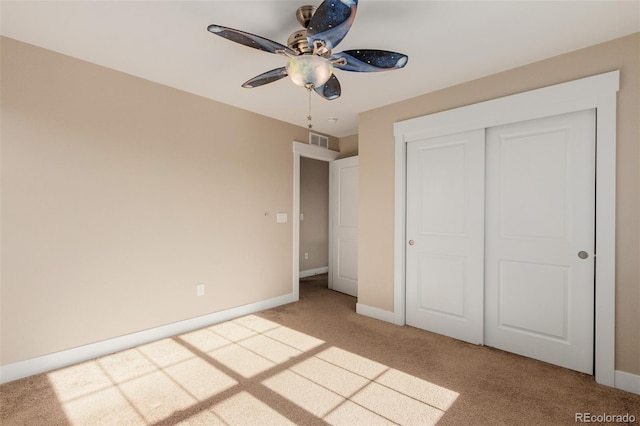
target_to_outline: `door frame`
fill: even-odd
[[[340,153],[338,152],[305,143],[294,141],[293,146],[293,213],[292,217],[293,223],[293,280],[292,285],[293,301],[299,301],[299,286],[300,272],[299,265],[300,227],[300,158],[303,157],[328,162],[330,164],[339,157]],[[331,232],[331,219],[332,203],[331,199],[332,187],[332,180],[330,174],[329,179],[329,237],[329,253],[328,264],[330,277],[332,272],[331,251],[331,245],[332,241]]]
[[[491,127],[533,119],[596,108],[596,242],[597,264],[595,275],[595,326],[594,330],[595,352],[595,378],[597,382],[615,388],[615,230],[616,186],[616,129],[617,93],[619,89],[619,71],[610,72],[449,110],[395,123],[394,127],[395,145],[395,207],[394,230],[394,324],[405,325],[406,207],[406,143],[416,140]]]

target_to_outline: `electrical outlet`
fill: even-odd
[[[197,297],[199,297],[204,296],[205,292],[205,285],[203,284],[197,284],[196,289],[196,293]]]
[[[308,260],[309,258],[309,253],[307,252],[305,252],[304,255],[305,260]]]

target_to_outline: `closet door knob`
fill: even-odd
[[[589,256],[588,252],[584,251],[580,251],[579,253],[578,251],[578,257],[581,259],[587,259]]]
[[[414,240],[409,240],[409,245],[413,246],[415,244]]]

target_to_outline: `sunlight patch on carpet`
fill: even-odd
[[[184,424],[296,424],[295,419],[311,417],[333,425],[410,424],[435,424],[457,399],[458,393],[359,355],[328,344],[322,340],[257,316],[251,315],[106,356],[49,373],[48,378],[71,425],[129,424],[144,425],[159,423]]]
[[[241,392],[227,399],[213,407],[212,411],[218,415],[227,425],[240,425],[253,424],[276,425],[293,425],[295,424],[260,400],[247,392]]]
[[[204,360],[200,358],[194,358],[189,360],[165,369],[165,373],[184,389],[199,401],[202,401],[226,390],[237,384],[238,382],[214,367]]]
[[[238,345],[235,345],[231,347],[227,347],[214,351],[208,353],[212,358],[247,379],[273,368],[276,364],[261,356],[249,350]]]

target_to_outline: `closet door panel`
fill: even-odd
[[[484,179],[484,131],[474,131],[449,136],[427,139],[409,143],[407,147],[407,163],[406,320],[407,324],[474,343],[483,343],[483,277]]]
[[[595,185],[595,111],[572,113],[487,129],[486,232],[485,344],[590,374],[593,370]]]

